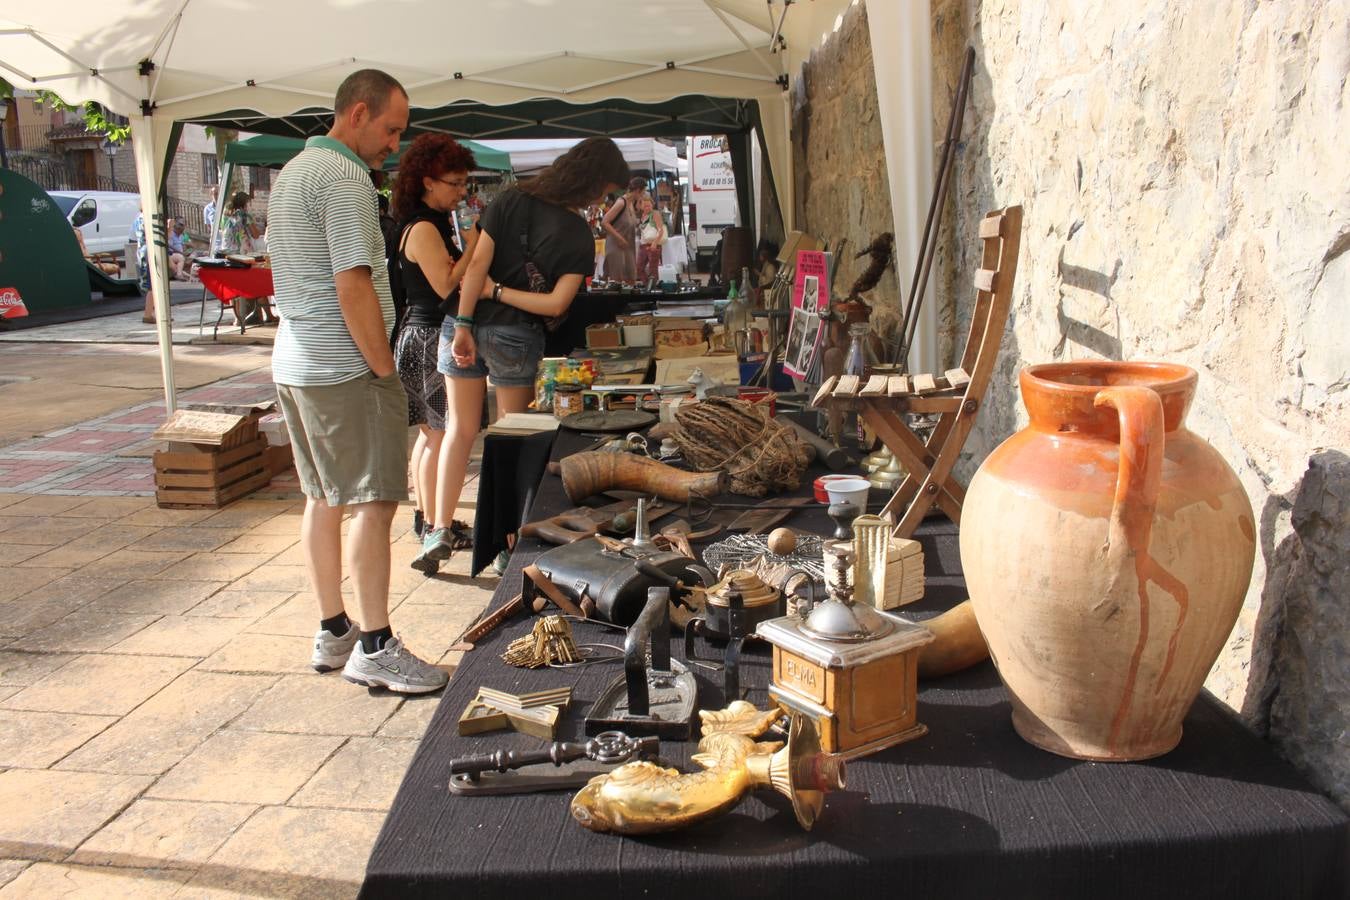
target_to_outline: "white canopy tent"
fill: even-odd
[[[838,22],[849,0],[648,0],[620,5],[608,0],[411,0],[392,5],[368,0],[294,0],[271,4],[247,0],[67,0],[58,3],[19,0],[0,14],[0,69],[16,87],[52,90],[71,101],[91,100],[130,118],[146,222],[154,222],[175,122],[238,119],[241,111],[271,118],[328,107],[342,78],[361,67],[383,68],[406,85],[413,108],[432,109],[468,99],[497,106],[544,98],[579,104],[619,98],[649,103],[686,95],[759,101],[760,125],[785,224],[794,222],[788,86],[811,50]],[[151,278],[156,297],[167,407],[176,406],[169,325],[168,282],[163,253],[152,253]],[[932,129],[927,113],[887,129],[887,134],[908,136],[929,157],[932,143],[916,137]],[[918,234],[922,211],[920,202],[897,210],[897,235]],[[905,114],[928,107],[927,96],[902,83]],[[925,60],[913,60],[910,69],[926,71]],[[892,111],[882,104],[883,125]]]
[[[492,140],[480,141],[484,145],[510,154],[512,169],[518,173],[534,171],[548,166],[559,156],[578,143],[581,139],[535,139],[531,140]],[[687,162],[679,157],[673,147],[651,138],[627,138],[615,137],[614,141],[619,147],[631,168],[671,172],[687,172]]]

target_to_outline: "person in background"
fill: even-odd
[[[146,324],[155,324],[157,320],[155,310],[148,258],[147,238],[143,212],[138,213],[131,226],[128,241],[137,243],[136,256],[139,288],[145,296],[142,322]]]
[[[208,230],[212,229],[215,223],[216,207],[216,198],[215,191],[208,189],[206,193],[206,202],[203,208],[203,219]]]
[[[186,224],[180,219],[171,219],[168,234],[169,263],[172,270],[172,279],[183,281],[189,280],[189,276],[185,270],[186,250]]]
[[[644,192],[638,201],[639,221],[637,229],[639,243],[638,260],[638,281],[644,283],[658,278],[662,257],[662,248],[667,239],[667,230],[661,213],[656,210],[651,195]]]
[[[767,290],[772,284],[777,274],[779,268],[777,258],[779,251],[779,244],[765,238],[760,241],[756,251],[756,264],[752,277],[756,286],[761,290]]]
[[[246,191],[239,191],[232,195],[227,212],[221,223],[221,251],[223,255],[233,254],[251,256],[256,250],[254,242],[262,237],[263,231],[248,208],[252,198]],[[234,302],[235,314],[244,322],[250,324],[258,322],[261,312],[261,321],[274,324],[277,320],[265,298],[237,298]]]
[[[82,256],[89,262],[105,274],[117,277],[120,273],[120,267],[115,263],[110,261],[105,253],[93,257],[87,249],[81,229],[77,226],[72,226],[74,234]]]
[[[459,287],[477,240],[476,228],[463,233],[464,246],[460,248],[451,217],[467,191],[469,172],[476,166],[472,153],[450,137],[436,133],[419,136],[401,157],[392,208],[399,222],[395,252],[407,310],[394,348],[398,371],[409,400],[408,423],[419,428],[410,463],[415,501],[414,530],[420,540],[437,517],[437,475],[447,412],[447,381],[438,370],[438,349],[443,321],[458,311]],[[450,519],[452,550],[471,547],[470,529],[465,523]],[[413,560],[412,567],[430,575],[437,571],[440,563],[422,553]]]
[[[389,343],[393,306],[377,213],[376,193],[367,173],[397,149],[409,118],[408,94],[394,78],[379,70],[363,69],[349,75],[337,89],[333,126],[327,135],[312,137],[277,177],[269,199],[270,244],[277,302],[282,317],[273,353],[273,375],[306,499],[300,542],[320,615],[310,663],[320,673],[341,667],[345,680],[404,693],[440,691],[447,682],[446,672],[416,657],[393,632],[389,621],[390,533],[398,503],[407,497],[407,400]],[[342,597],[343,519],[351,514],[346,548],[360,624],[348,618]]]
[[[638,219],[637,202],[639,196],[645,191],[646,181],[640,177],[633,177],[628,183],[628,190],[612,204],[602,220],[602,227],[605,233],[605,247],[604,276],[607,280],[617,282],[633,282],[637,279],[635,237]]]
[[[453,548],[451,517],[462,491],[469,456],[479,428],[488,377],[494,382],[498,415],[524,411],[533,399],[536,374],[544,352],[545,321],[566,312],[593,266],[593,238],[580,210],[628,180],[628,170],[620,149],[608,138],[589,138],[577,144],[534,177],[506,190],[486,209],[480,221],[478,241],[462,283],[458,313],[442,327],[438,368],[446,376],[449,395],[447,422],[448,439],[443,441],[439,464],[435,526],[423,542],[423,554],[436,562],[448,558]]]

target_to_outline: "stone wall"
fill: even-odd
[[[975,74],[928,300],[938,306],[940,351],[953,360],[964,341],[973,294],[968,278],[977,266],[976,225],[982,212],[1018,202],[1026,208],[1017,290],[993,388],[962,463],[966,478],[990,450],[1025,422],[1014,374],[1027,363],[1088,358],[1169,360],[1200,371],[1199,392],[1187,424],[1222,453],[1243,480],[1260,524],[1257,564],[1241,617],[1206,686],[1342,803],[1350,807],[1350,602],[1350,458],[1350,390],[1350,317],[1341,311],[1350,288],[1350,165],[1343,135],[1350,132],[1350,10],[1332,0],[1118,4],[1095,0],[1026,4],[1010,0],[932,0],[935,135],[942,138],[965,47],[976,49]],[[793,101],[798,222],[812,234],[857,248],[892,226],[864,6],[855,6],[805,67]],[[871,296],[879,307],[895,309],[898,295],[893,272]],[[846,286],[861,268],[846,257],[837,282]]]
[[[842,295],[868,264],[868,259],[855,260],[852,256],[881,233],[893,230],[885,161],[865,6],[850,7],[839,30],[811,56],[794,88],[792,120],[797,227],[827,243],[831,250],[846,240],[835,283],[835,294]],[[900,309],[896,275],[892,267],[868,297],[880,308]]]
[[[1118,4],[1097,0],[1058,0],[1033,5],[1007,0],[933,0],[936,106],[945,118],[950,86],[967,43],[976,49],[976,73],[954,185],[954,236],[942,275],[946,322],[959,332],[969,312],[968,274],[976,268],[975,226],[980,211],[1021,202],[1026,217],[1015,300],[994,389],[970,445],[968,469],[1025,420],[1013,374],[1025,363],[1083,358],[1150,359],[1182,362],[1200,371],[1200,385],[1188,425],[1226,456],[1247,489],[1259,522],[1259,559],[1240,620],[1206,685],[1344,804],[1350,804],[1350,654],[1347,558],[1350,547],[1350,420],[1346,413],[1350,382],[1350,159],[1343,136],[1350,131],[1350,7],[1330,0]],[[865,107],[864,97],[834,105]]]

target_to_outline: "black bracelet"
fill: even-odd
[[[497,282],[494,286],[491,297],[492,301],[500,302],[503,289],[503,283]]]

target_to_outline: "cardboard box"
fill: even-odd
[[[678,318],[661,318],[656,324],[654,334],[655,355],[657,359],[671,359],[706,355],[709,348],[705,336],[703,323],[700,319]]]
[[[589,349],[614,349],[623,346],[623,331],[616,323],[598,323],[587,326],[586,331],[586,344]]]

